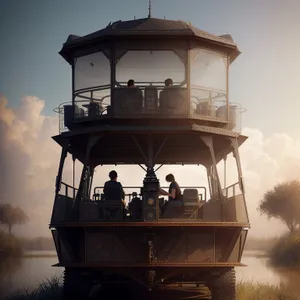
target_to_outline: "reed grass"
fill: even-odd
[[[30,291],[26,289],[16,291],[12,294],[3,299],[6,300],[47,300],[58,299],[56,300],[62,299],[62,282],[61,278],[57,277],[52,277],[54,278],[48,279],[39,284],[37,288],[31,291]]]
[[[259,282],[251,281],[241,281],[237,283],[237,300],[300,300],[300,293],[299,280],[300,276],[298,272],[291,282],[288,278],[287,283],[284,283],[279,286],[264,284]],[[45,281],[40,284],[36,290],[30,291],[26,290],[18,291],[3,300],[43,300],[62,299],[62,282],[61,278],[54,277],[54,278]]]

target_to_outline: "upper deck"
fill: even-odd
[[[55,111],[60,114],[60,132],[97,123],[114,123],[135,120],[132,122],[152,123],[158,120],[169,122],[182,120],[195,122],[200,125],[222,128],[239,132],[241,127],[241,114],[243,110],[238,104],[230,102],[228,95],[229,67],[231,63],[240,53],[230,37],[210,35],[182,21],[173,21],[149,18],[122,22],[116,22],[97,32],[83,37],[70,36],[64,45],[60,53],[72,66],[72,101],[60,105]],[[135,81],[135,87],[128,87],[127,83],[131,79]],[[165,79],[172,79],[172,86],[165,86]]]

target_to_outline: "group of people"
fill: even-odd
[[[170,78],[169,78],[165,80],[165,87],[172,87],[173,85],[173,80]],[[133,88],[137,87],[135,85],[135,83],[133,79],[129,79],[131,80],[128,80],[127,85],[128,88]]]
[[[106,182],[105,183],[103,191],[105,200],[112,200],[119,199],[121,198],[125,206],[125,193],[124,191],[121,183],[117,181],[118,176],[117,171],[114,170],[110,171],[109,176],[110,180]],[[173,174],[169,174],[165,177],[166,181],[170,183],[168,192],[159,187],[159,192],[158,190],[159,195],[169,196],[168,197],[170,202],[171,201],[175,200],[182,201],[182,195],[181,190],[178,184],[175,180],[175,178]]]

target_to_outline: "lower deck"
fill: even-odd
[[[205,227],[209,226],[220,227],[250,227],[244,195],[235,192],[238,183],[232,186],[233,192],[230,194],[227,187],[223,192],[225,196],[220,200],[212,198],[208,200],[205,187],[191,188],[185,188],[183,192],[183,201],[167,201],[162,198],[157,199],[156,195],[145,196],[140,198],[129,194],[128,200],[126,204],[120,200],[114,200],[106,201],[102,199],[96,189],[92,199],[83,199],[76,202],[76,197],[77,191],[73,188],[69,191],[68,186],[63,183],[66,187],[56,196],[54,204],[50,227],[147,227],[151,228],[156,227]]]
[[[68,222],[57,224],[53,224],[50,226],[54,228],[67,227],[111,227],[109,228],[118,227],[145,227],[149,228],[160,227],[229,227],[227,228],[233,227],[250,228],[250,224],[246,222],[205,222],[200,219],[199,220],[189,219],[183,220],[179,218],[177,219],[161,219],[156,222],[134,222],[130,221],[126,222]]]
[[[61,267],[84,268],[95,269],[99,268],[104,269],[127,268],[135,268],[139,269],[143,268],[147,269],[152,268],[150,269],[161,268],[159,269],[166,268],[200,268],[198,267],[205,268],[213,268],[244,267],[248,266],[244,264],[239,262],[226,262],[228,263],[220,262],[210,262],[194,263],[189,262],[185,263],[162,263],[140,264],[114,264],[92,263],[70,263],[62,264],[58,263],[51,266],[54,267]]]

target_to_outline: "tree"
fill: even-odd
[[[13,225],[26,223],[29,219],[28,217],[22,209],[18,207],[13,207],[9,204],[4,204],[0,205],[0,223],[4,224],[8,229],[8,230],[11,235],[12,227]]]
[[[260,203],[259,208],[261,214],[265,214],[269,218],[275,218],[281,220],[288,228],[292,233],[299,227],[300,221],[300,182],[295,180],[288,182],[278,184],[272,189],[266,192],[263,198]]]

